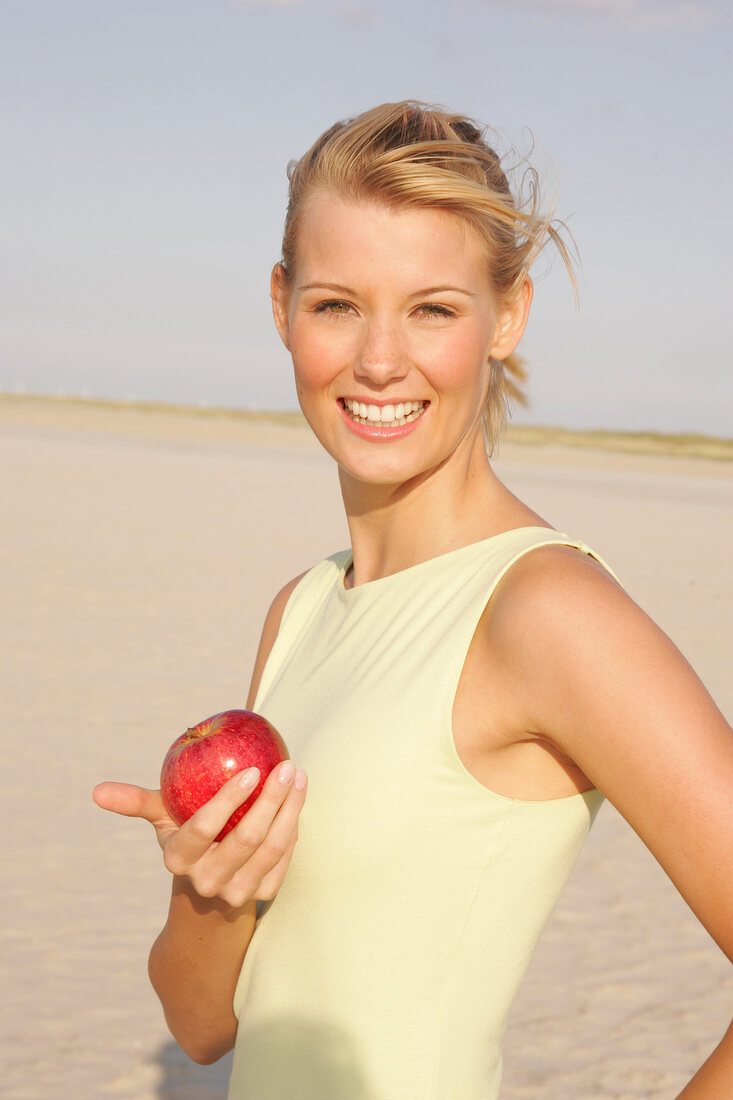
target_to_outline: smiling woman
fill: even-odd
[[[501,298],[493,285],[479,235],[454,214],[438,209],[390,206],[365,198],[342,198],[321,187],[309,195],[298,217],[300,231],[296,269],[276,266],[271,283],[275,320],[283,340],[292,355],[299,402],[313,430],[339,466],[342,481],[350,476],[399,485],[436,467],[458,448],[466,461],[476,445],[483,452],[482,417],[489,401],[492,415],[502,387],[490,383],[521,338],[532,296],[529,280]],[[382,441],[396,446],[376,449],[371,444]],[[395,424],[395,409],[402,407],[401,424]],[[434,278],[426,285],[426,272]]]
[[[460,233],[473,237],[497,300],[504,303],[525,290],[531,265],[548,242],[555,245],[573,280],[571,258],[559,230],[548,212],[542,211],[540,179],[530,164],[523,164],[524,197],[513,194],[497,153],[484,141],[481,130],[471,120],[437,111],[411,111],[398,104],[369,111],[345,126],[339,123],[326,132],[302,158],[289,166],[290,194],[283,240],[282,267],[285,280],[292,278],[299,263],[298,246],[306,237],[298,231],[313,198],[320,191],[345,200],[363,199],[393,210],[446,211],[458,216],[453,225]],[[520,359],[510,351],[493,362],[484,414],[488,437],[493,441],[503,426],[508,399],[523,399],[521,385],[526,375]],[[450,287],[431,286],[422,292],[427,296]],[[342,293],[343,288],[333,284],[322,288]],[[346,303],[334,302],[329,305],[341,307]]]
[[[518,378],[515,354],[532,303],[531,264],[548,240],[568,254],[549,218],[513,199],[498,159],[473,122],[422,104],[388,104],[333,127],[290,170],[291,189],[282,260],[272,272],[273,314],[291,356],[302,409],[315,434],[337,464],[352,545],[287,583],[275,598],[264,626],[247,703],[279,729],[294,758],[270,774],[252,808],[220,844],[215,839],[233,811],[251,795],[256,775],[236,775],[180,828],[165,814],[158,793],[113,783],[96,789],[99,805],[153,822],[174,882],[169,918],[151,953],[150,973],[174,1035],[192,1057],[206,1063],[235,1047],[229,1100],[497,1100],[501,1075],[501,1035],[530,957],[605,794],[631,823],[723,950],[733,955],[733,802],[733,739],[730,728],[681,654],[625,593],[601,559],[580,540],[558,531],[508,491],[493,471],[488,452]],[[728,1034],[682,1094],[686,1100],[720,1100],[733,1081],[733,1034]]]

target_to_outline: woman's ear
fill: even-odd
[[[274,321],[280,336],[286,348],[290,351],[289,338],[289,316],[288,312],[289,302],[289,286],[286,272],[282,264],[278,262],[273,268],[271,275],[270,288]]]
[[[499,313],[494,339],[489,357],[498,360],[504,360],[513,352],[518,345],[524,333],[528,319],[533,296],[533,284],[530,278],[526,277],[521,289]]]

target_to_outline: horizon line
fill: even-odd
[[[500,440],[519,445],[549,445],[586,446],[617,451],[622,450],[705,458],[733,462],[733,438],[706,433],[677,431],[667,432],[650,429],[630,429],[593,427],[575,428],[544,424],[513,424],[509,422],[500,435]],[[60,405],[104,408],[121,411],[155,412],[170,415],[189,415],[205,418],[228,418],[242,420],[271,420],[294,427],[308,427],[301,410],[274,410],[229,406],[216,406],[203,403],[190,404],[151,399],[94,397],[90,395],[57,394],[7,391],[0,389],[0,401],[20,404],[36,402]]]

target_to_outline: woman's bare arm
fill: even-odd
[[[568,548],[552,547],[526,556],[507,574],[496,593],[490,617],[492,655],[513,691],[517,709],[529,734],[540,735],[581,768],[632,825],[722,950],[733,958],[733,731],[692,669],[670,640],[596,563]],[[684,1100],[712,1100],[730,1094],[733,1077],[733,1030],[729,1030],[719,1047],[683,1093]]]
[[[255,926],[256,901],[273,897],[285,875],[297,838],[297,820],[305,799],[306,777],[288,761],[270,774],[258,799],[235,829],[218,845],[214,839],[235,808],[249,796],[259,776],[255,768],[232,777],[216,795],[180,828],[167,816],[159,792],[119,783],[101,783],[94,791],[95,801],[102,807],[127,816],[141,817],[153,824],[173,881],[168,919],[150,953],[149,970],[151,981],[161,1000],[170,1031],[190,1057],[202,1063],[214,1062],[233,1046],[237,1024],[232,1005],[237,978]],[[279,592],[268,613],[262,633],[247,704],[253,706],[261,674],[277,634],[287,601],[299,577]]]
[[[233,1046],[237,1023],[232,1006],[237,977],[255,926],[256,901],[270,899],[280,886],[292,854],[297,834],[297,819],[305,797],[305,788],[295,776],[295,767],[289,762],[271,774],[255,804],[221,844],[212,843],[241,796],[224,788],[197,813],[203,818],[185,833],[186,825],[178,831],[176,850],[163,853],[167,865],[174,875],[168,919],[150,954],[149,967],[150,979],[161,1001],[170,1030],[181,1046],[195,1061],[213,1062]]]

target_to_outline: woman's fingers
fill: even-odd
[[[270,773],[257,799],[227,838],[232,837],[234,841],[230,848],[237,847],[242,854],[253,851],[260,845],[293,787],[296,770],[291,760],[286,760]]]
[[[292,837],[291,842],[280,861],[262,878],[256,896],[257,900],[262,901],[272,900],[282,884],[294,850],[297,838],[297,831]]]
[[[269,775],[258,798],[242,819],[222,843],[217,851],[217,855],[221,860],[242,862],[257,852],[271,866],[280,859],[289,844],[305,799],[306,778],[304,772],[297,772],[291,761],[286,761]]]
[[[169,819],[162,802],[159,791],[145,789],[135,785],[113,782],[104,782],[97,785],[91,794],[96,804],[102,808],[122,815],[142,818],[153,824],[160,824]]]
[[[250,768],[230,778],[213,797],[201,806],[181,827],[166,848],[165,864],[173,874],[186,874],[191,866],[206,854],[231,816],[252,793],[258,782],[260,774],[257,768]]]
[[[305,802],[307,783],[305,773],[292,770],[284,772],[285,782],[273,772],[257,800],[244,817],[210,856],[212,877],[223,881],[231,879],[236,888],[251,897],[264,898],[259,888],[266,878],[280,866],[279,885],[289,862],[297,838],[298,818]]]
[[[214,841],[232,814],[251,795],[259,780],[259,770],[251,768],[234,776],[182,826],[178,827],[167,814],[159,792],[128,784],[107,782],[99,784],[93,791],[93,799],[100,807],[124,815],[145,819],[155,826],[167,869],[176,876],[187,876],[202,897],[220,897],[234,906],[252,898],[268,899],[276,893],[286,872],[297,838],[298,817],[305,801],[307,778],[288,759],[270,773],[258,797],[242,819],[220,844]]]
[[[154,826],[159,845],[164,848],[170,836],[176,832],[177,826],[168,814],[163,804],[159,790],[151,790],[128,784],[109,782],[103,782],[95,787],[92,793],[94,801],[102,808],[126,816],[137,817],[145,820]]]

